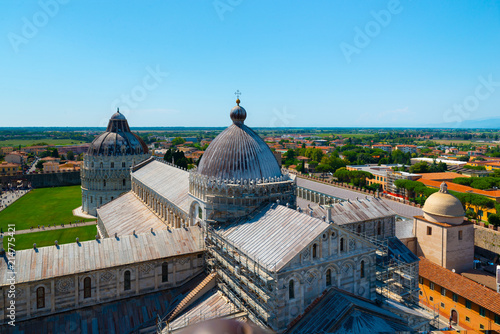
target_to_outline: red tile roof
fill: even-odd
[[[500,294],[469,279],[433,263],[423,257],[420,257],[419,268],[419,276],[423,277],[434,283],[467,299],[474,303],[500,315]]]

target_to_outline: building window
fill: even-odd
[[[126,184],[126,179],[123,179],[122,181],[122,185],[125,186]]]
[[[494,320],[496,324],[500,324],[500,316],[496,314],[495,313],[495,318],[494,319],[496,320]]]
[[[332,280],[331,269],[328,269],[326,272],[326,286],[331,286],[332,284]]]
[[[485,315],[485,309],[483,307],[479,307],[479,314],[484,317]]]
[[[122,168],[125,168],[126,164],[125,166],[125,162],[122,162]]]
[[[466,307],[467,309],[471,309],[471,301],[467,300],[466,301]]]
[[[91,165],[92,168],[94,168],[94,162],[92,162]]]
[[[424,284],[424,281],[423,277],[419,277],[419,282],[420,284]]]
[[[429,227],[428,225],[427,230],[427,235],[432,235],[432,227]]]
[[[106,187],[106,180],[104,180],[103,183],[103,187]]]
[[[91,296],[91,281],[90,277],[86,277],[84,280],[84,298],[90,298]]]
[[[168,263],[166,262],[165,261],[162,265],[162,282],[168,282]]]
[[[484,325],[482,324],[480,324],[480,329],[484,329]]]
[[[317,246],[315,243],[313,246],[312,256],[313,258],[317,258]]]
[[[458,239],[461,240],[462,240],[463,236],[463,232],[461,230],[459,231],[458,232]]]
[[[100,197],[100,205],[102,205],[102,197]]]
[[[434,290],[434,283],[432,282],[430,282],[430,286],[429,284],[431,290]]]
[[[458,302],[458,295],[454,293],[453,293],[452,297],[454,302]]]
[[[419,292],[419,296],[420,294],[422,297],[423,293],[421,289]]]
[[[294,285],[294,281],[292,280],[290,280],[289,285],[289,299],[294,299],[295,297]]]
[[[44,287],[40,287],[36,289],[37,303],[37,309],[44,308],[45,306],[45,291]]]
[[[103,163],[101,162],[100,164],[100,168],[103,168]]]
[[[442,308],[445,308],[445,305],[442,301],[441,304],[440,304]]]
[[[111,168],[114,168],[114,162],[111,162]]]
[[[360,278],[364,278],[365,276],[365,262],[363,261],[361,261],[360,266]]]
[[[91,196],[90,199],[90,203],[93,203],[93,196]]]
[[[467,315],[465,319],[467,322],[470,322],[470,319]]]
[[[446,289],[442,287],[441,290],[441,294],[442,296],[446,296]]]
[[[381,222],[378,222],[377,231],[377,235],[381,235],[382,234],[381,229]]]
[[[128,270],[124,272],[124,290],[126,291],[131,289],[131,272]]]
[[[357,233],[360,234],[361,234],[362,227],[363,226],[359,225],[357,227]]]
[[[344,238],[340,238],[340,251],[343,252],[344,250]]]
[[[434,300],[432,296],[429,297],[430,301],[433,301]]]

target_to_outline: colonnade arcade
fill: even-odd
[[[171,228],[179,228],[193,225],[185,212],[163,197],[144,185],[136,179],[132,178],[132,192],[142,201],[161,219]]]

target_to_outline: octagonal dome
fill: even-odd
[[[131,132],[127,121],[124,115],[117,111],[111,118],[108,124],[106,131],[93,140],[87,152],[87,155],[92,155],[96,156],[101,155],[111,156],[118,155],[129,155],[144,154],[148,153],[148,148],[144,141],[137,135]]]
[[[211,143],[203,155],[198,167],[198,173],[204,175],[225,180],[250,180],[267,179],[281,176],[281,169],[274,155],[266,143],[251,129],[243,124],[246,117],[246,111],[239,104],[239,100],[237,100],[238,105],[232,109],[230,114],[233,124],[219,134]]]

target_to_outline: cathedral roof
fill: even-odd
[[[108,124],[106,131],[93,140],[87,152],[87,155],[104,155],[108,156],[117,155],[131,155],[148,153],[148,148],[144,141],[137,135],[131,132],[127,121],[124,115],[117,111],[111,118]]]
[[[266,143],[251,129],[244,124],[246,117],[246,112],[244,108],[240,106],[237,100],[238,105],[233,108],[230,114],[233,124],[218,135],[211,143],[203,155],[198,168],[198,173],[211,177],[226,180],[250,180],[267,179],[281,176],[281,169],[274,155]]]

